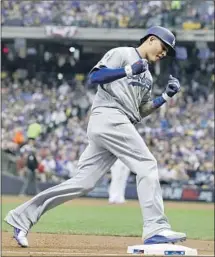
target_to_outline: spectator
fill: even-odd
[[[23,146],[20,150],[20,151],[24,156],[24,158],[26,162],[27,172],[27,176],[21,189],[19,195],[22,196],[26,194],[27,190],[29,187],[32,188],[32,185],[36,195],[37,194],[40,192],[40,191],[37,184],[37,175],[38,161],[36,155],[35,141],[31,139],[29,139],[27,144]]]
[[[33,139],[33,140],[37,139],[40,134],[41,134],[42,130],[41,125],[35,121],[31,121],[30,125],[28,126],[27,135],[28,139]]]
[[[13,140],[13,142],[17,144],[18,145],[22,145],[23,144],[25,140],[22,130],[22,128],[19,128],[15,129],[15,134]]]

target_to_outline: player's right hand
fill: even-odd
[[[125,70],[127,77],[131,77],[133,75],[137,75],[144,72],[148,69],[148,61],[145,59],[141,59],[139,60],[133,64],[131,65],[127,65],[125,66]]]

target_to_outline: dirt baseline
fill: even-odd
[[[126,255],[127,247],[131,245],[142,244],[140,237],[127,237],[105,236],[81,235],[52,234],[34,233],[31,232],[28,236],[30,247],[28,248],[20,248],[12,237],[12,234],[8,232],[2,232],[2,256],[79,256],[83,255],[88,256],[113,256]],[[187,240],[183,245],[189,247],[198,249],[198,255],[214,256],[214,241],[192,240]],[[203,208],[213,209],[213,204],[204,204],[186,203],[179,203],[172,202],[164,204],[179,209],[184,207],[192,209]],[[83,205],[105,205],[107,204],[106,200],[100,199],[89,199],[81,198],[65,203],[69,205],[73,203]],[[7,202],[15,202],[20,203],[28,199],[27,198],[7,197],[2,197],[2,203]],[[138,201],[128,201],[126,204],[133,206],[138,205]]]
[[[61,256],[84,255],[88,256],[103,255],[125,255],[129,245],[141,244],[141,239],[136,237],[124,237],[102,236],[78,235],[68,235],[52,234],[30,233],[28,237],[29,238],[30,248],[21,248],[17,246],[16,241],[12,238],[12,234],[7,232],[2,232],[2,256]],[[192,248],[197,248],[199,255],[213,255],[214,243],[211,241],[189,240],[182,244]]]

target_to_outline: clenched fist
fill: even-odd
[[[132,77],[132,75],[137,75],[147,70],[148,68],[148,61],[145,59],[141,59],[139,60],[133,64],[131,65],[127,65],[125,66],[125,70],[127,77]]]
[[[168,99],[173,97],[176,93],[180,91],[180,84],[179,80],[174,77],[171,75],[170,74],[167,86],[164,93],[162,94],[163,98],[167,101]]]

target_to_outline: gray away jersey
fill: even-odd
[[[132,122],[138,122],[142,119],[139,111],[139,107],[150,99],[151,95],[152,86],[153,80],[150,72],[148,70],[138,75],[134,75],[132,79],[128,79],[127,77],[122,78],[107,84],[99,85],[92,107],[92,111],[99,107],[117,108],[124,112]],[[117,47],[119,48],[114,48],[107,52],[103,57],[93,68],[91,72],[104,66],[115,69],[124,67],[128,64],[131,65],[140,59],[140,57],[137,52],[135,48],[131,47]]]

